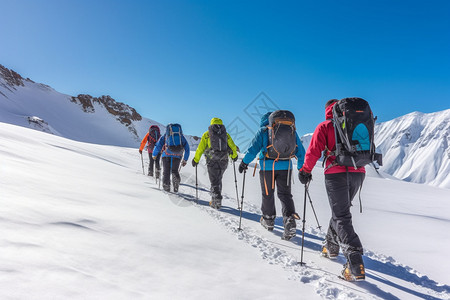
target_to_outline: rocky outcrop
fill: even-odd
[[[115,101],[112,97],[108,96],[94,97],[90,95],[85,94],[81,94],[76,97],[71,97],[71,102],[79,104],[84,112],[89,113],[94,113],[95,109],[94,104],[98,104],[103,106],[109,113],[115,116],[117,120],[118,120],[127,127],[131,125],[133,121],[138,121],[142,120],[142,116],[133,108],[123,103]],[[135,129],[130,127],[129,130],[136,134]]]
[[[15,89],[15,86],[24,86],[24,80],[26,80],[32,82],[29,78],[25,79],[19,74],[14,71],[7,68],[0,64],[0,77],[4,79],[6,84],[10,87]]]

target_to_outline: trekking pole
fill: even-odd
[[[321,227],[318,220],[313,204],[310,196],[308,187],[310,186],[305,185],[305,189],[312,209],[318,226],[317,228],[320,230],[321,230]]]
[[[144,166],[143,157],[142,153],[140,153],[141,157],[142,167],[143,175],[145,175]]]
[[[240,217],[239,226],[238,230],[242,230],[241,227],[242,214],[243,208],[244,191],[245,184],[245,180],[246,170],[244,170],[243,181],[242,191],[241,198],[240,213]]]
[[[236,200],[237,198],[238,209],[240,209],[239,201],[238,190],[237,181],[236,170],[235,165],[235,161],[233,161],[234,173],[235,182],[236,196],[237,197]]]
[[[303,257],[304,241],[304,237],[305,227],[306,219],[305,221],[306,215],[306,205],[307,189],[307,185],[305,184],[304,202],[303,218],[302,223],[303,223],[302,232],[302,236],[301,253],[301,260],[300,265],[304,265],[307,264],[303,262]]]
[[[197,204],[199,203],[198,196],[198,182],[197,169],[197,165],[195,166],[195,170],[196,186],[196,196]]]

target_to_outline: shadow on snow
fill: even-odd
[[[364,260],[366,271],[366,276],[371,279],[390,286],[407,293],[425,299],[441,299],[408,288],[376,274],[374,272],[380,273],[397,278],[434,291],[438,293],[450,293],[450,286],[446,285],[439,285],[436,281],[432,280],[426,276],[421,277],[408,271],[405,267],[395,265],[389,262],[384,263],[368,257],[364,256]],[[365,281],[360,282],[355,282],[355,285],[366,290],[371,293],[383,299],[400,299],[390,293],[382,290],[375,284]],[[322,241],[322,238],[305,232],[304,248],[306,251],[317,252],[321,252],[321,242],[317,243],[309,240]],[[176,194],[187,201],[193,202],[203,206],[209,207],[209,202],[196,197],[190,194],[183,194]],[[280,243],[269,241],[269,242],[280,246],[292,248],[301,247],[302,231],[297,228],[297,236],[290,240],[294,245],[290,247]],[[243,220],[260,223],[260,214],[243,211],[242,216]],[[281,238],[283,230],[283,222],[282,217],[277,217],[275,223],[275,227],[273,234]],[[240,216],[240,210],[227,206],[222,206],[221,212],[238,217]],[[345,264],[346,260],[341,253],[335,263]],[[195,185],[185,184],[181,185],[195,190]],[[198,191],[209,192],[209,190],[204,188],[198,187]]]

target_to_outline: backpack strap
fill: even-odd
[[[265,159],[264,157],[263,164],[263,171],[264,183],[266,195],[269,195],[267,185],[265,173],[266,172],[265,167]]]

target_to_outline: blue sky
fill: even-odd
[[[432,112],[450,108],[450,1],[330,1],[184,1],[50,0],[46,1],[0,0],[2,15],[0,22],[2,30],[0,49],[0,63],[35,81],[48,84],[60,92],[72,95],[83,93],[99,96],[106,94],[137,109],[143,116],[163,123],[180,122],[187,133],[198,135],[205,131],[212,117],[221,117],[227,125],[238,119],[252,130],[257,128],[247,113],[257,96],[267,97],[280,108],[293,111],[297,119],[297,128],[300,135],[311,132],[324,118],[324,104],[328,99],[358,96],[367,99],[379,121],[386,121],[413,111]]]

